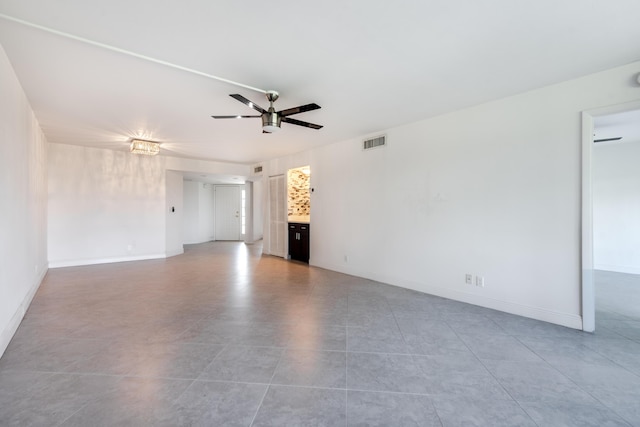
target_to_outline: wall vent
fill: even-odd
[[[262,165],[258,165],[253,167],[253,173],[256,174],[262,174],[263,168],[263,166]]]
[[[387,144],[386,139],[386,135],[381,135],[376,137],[368,139],[363,141],[363,145],[362,146],[363,150],[368,150],[381,147],[385,147]]]

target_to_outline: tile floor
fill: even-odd
[[[93,426],[175,426],[186,425],[219,426],[473,426],[640,426],[640,315],[602,291],[616,286],[638,310],[639,277],[598,272],[598,333],[585,333],[266,256],[260,257],[261,247],[228,242],[188,246],[184,255],[168,259],[50,270],[15,337],[0,362],[0,425]]]

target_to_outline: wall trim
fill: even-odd
[[[35,295],[43,281],[48,269],[45,267],[40,270],[37,275],[35,281],[29,290],[22,302],[17,309],[5,328],[0,333],[0,357],[3,355],[11,340],[15,334],[27,311]]]
[[[443,287],[430,285],[423,283],[395,277],[387,277],[383,275],[378,276],[343,268],[344,266],[330,264],[326,266],[314,265],[319,267],[347,274],[365,278],[387,284],[453,300],[533,319],[551,323],[574,329],[582,330],[583,324],[581,316],[577,315],[559,312],[531,306],[510,301],[501,300],[485,296]]]
[[[158,259],[166,258],[171,255],[163,254],[153,254],[137,256],[103,258],[87,259],[75,260],[57,261],[49,262],[49,268],[57,268],[77,266],[81,266],[99,264],[113,263],[135,261]]]

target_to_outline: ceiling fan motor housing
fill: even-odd
[[[275,112],[273,106],[266,112],[261,115],[263,126],[262,124],[263,131],[268,133],[272,133],[280,129],[281,123],[281,117]]]

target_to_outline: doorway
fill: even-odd
[[[214,185],[215,203],[215,232],[216,240],[238,241],[242,239],[243,231],[243,227],[245,220],[243,205],[243,186],[235,185]]]
[[[624,173],[623,157],[619,164],[611,164],[614,151],[627,152],[640,150],[640,124],[635,124],[636,130],[626,128],[639,121],[628,118],[636,113],[640,118],[640,102],[631,103],[582,112],[582,308],[583,330],[593,332],[596,327],[596,311],[598,304],[608,304],[613,295],[622,302],[633,294],[622,294],[616,290],[615,282],[626,281],[634,281],[623,275],[631,273],[633,279],[635,271],[626,272],[618,267],[624,264],[632,268],[635,262],[640,269],[640,253],[636,258],[622,247],[631,239],[640,238],[640,221],[633,211],[633,202],[629,206],[629,198],[636,198],[638,205],[636,209],[640,209],[640,190],[637,186],[631,189],[620,188],[620,183],[611,182],[611,177],[607,178],[606,174],[618,175],[618,181]],[[627,229],[626,235],[617,233],[616,228],[625,221],[631,221],[638,230],[637,237]],[[608,213],[615,213],[617,218],[607,217]],[[606,321],[606,311],[599,311]],[[631,246],[640,247],[640,240]],[[635,281],[640,284],[639,275]],[[611,269],[619,271],[607,273]],[[625,168],[634,171],[638,168]],[[636,179],[640,179],[640,171]],[[636,320],[640,320],[639,312]],[[618,146],[613,144],[626,144]]]

